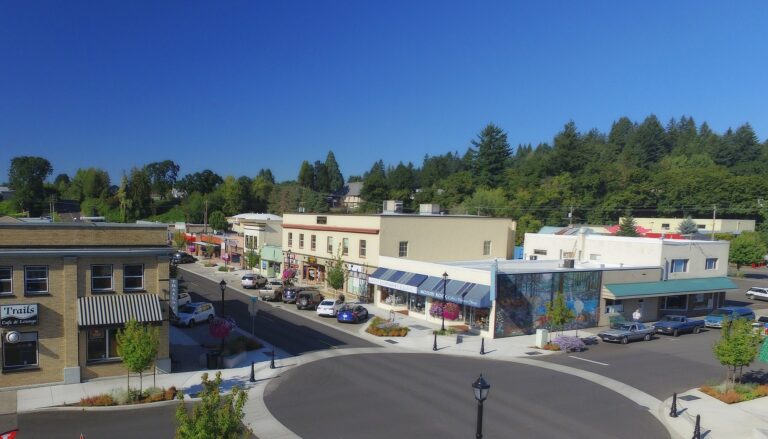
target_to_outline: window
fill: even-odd
[[[367,246],[366,240],[360,240],[359,243],[359,257],[361,258],[365,258],[366,256],[366,244]]]
[[[92,265],[91,267],[92,291],[113,291],[113,274],[112,265]]]
[[[563,252],[562,257],[562,258],[567,259],[575,259],[575,253],[573,252]]]
[[[483,255],[490,255],[491,253],[491,241],[484,241],[483,244]]]
[[[669,230],[670,228],[670,224],[668,223],[662,223],[661,226],[662,230]]]
[[[37,332],[25,332],[20,334],[19,342],[13,343],[9,343],[4,339],[2,345],[3,361],[3,370],[10,370],[34,367],[38,367],[38,336]]]
[[[701,293],[692,295],[692,306],[694,310],[711,309],[713,308],[713,293]]]
[[[144,289],[143,281],[144,267],[142,264],[137,264],[135,265],[125,265],[123,271],[123,286],[124,290],[129,291],[139,291]]]
[[[716,258],[707,258],[705,264],[705,269],[708,270],[713,270],[717,269],[717,263],[718,259]]]
[[[289,232],[288,235],[288,247],[291,247],[292,245],[293,240],[293,236],[292,232]]]
[[[595,261],[596,261],[600,260],[601,256],[600,254],[590,254],[590,260]]]
[[[302,249],[304,248],[304,234],[299,234],[299,248]]]
[[[0,294],[12,294],[12,267],[0,267]]]
[[[328,238],[327,236],[327,252],[332,254],[333,252],[333,238],[329,236]]]
[[[97,328],[88,329],[87,358],[88,361],[95,361],[120,358],[117,352],[117,329]]]
[[[325,216],[319,216],[317,217],[316,218],[316,223],[319,224],[327,224],[327,217]]]
[[[406,241],[400,241],[399,244],[399,257],[407,257],[408,255],[408,242]]]
[[[706,225],[704,224],[698,224],[697,227],[699,229],[705,229],[706,227]]]
[[[48,266],[25,266],[25,294],[44,294],[48,293]]]
[[[688,270],[688,259],[673,259],[671,262],[670,270],[672,273],[681,272],[687,272]]]
[[[547,250],[541,249],[534,249],[533,253],[536,255],[547,255]]]
[[[349,239],[347,238],[343,238],[342,243],[342,253],[344,256],[348,255],[349,249]]]
[[[258,237],[256,236],[249,235],[245,236],[245,247],[249,249],[256,249],[258,246]]]
[[[687,295],[676,295],[672,296],[663,297],[661,305],[662,309],[667,310],[687,310]]]
[[[311,235],[310,244],[310,249],[313,251],[317,250],[316,249],[316,235]]]

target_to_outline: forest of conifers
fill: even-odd
[[[436,203],[448,212],[510,217],[518,221],[519,232],[536,230],[542,225],[567,225],[569,211],[575,223],[602,224],[616,223],[627,210],[635,216],[712,217],[715,209],[718,218],[750,218],[762,223],[768,202],[768,142],[761,142],[749,124],[720,133],[713,132],[706,123],[697,124],[690,116],[671,120],[664,124],[652,115],[637,123],[623,117],[614,122],[607,134],[598,130],[582,131],[571,121],[546,144],[510,146],[504,128],[491,124],[483,128],[463,153],[453,152],[425,157],[419,167],[409,163],[387,164],[377,160],[365,174],[344,179],[332,151],[323,161],[303,161],[294,181],[276,182],[270,169],[262,169],[254,176],[221,176],[210,170],[179,176],[180,166],[170,160],[133,168],[114,183],[102,169],[85,167],[72,176],[57,174],[51,183],[54,167],[43,157],[13,157],[7,183],[17,192],[13,199],[0,202],[0,214],[17,214],[25,210],[35,216],[49,213],[52,199],[77,201],[84,215],[101,215],[112,221],[154,220],[202,222],[204,209],[226,216],[244,212],[324,212],[335,210],[330,195],[338,192],[346,181],[363,181],[361,212],[378,212],[384,199],[402,200],[405,212],[417,211],[420,203]]]

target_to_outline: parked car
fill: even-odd
[[[181,306],[189,303],[192,301],[191,298],[190,294],[186,292],[179,292],[177,300],[178,306]]]
[[[619,342],[626,345],[629,341],[640,340],[648,341],[652,339],[652,336],[655,331],[654,327],[645,325],[645,324],[636,322],[620,323],[616,329],[612,329],[601,332],[597,335],[602,341]]]
[[[681,333],[690,332],[698,334],[705,325],[704,320],[699,319],[695,320],[681,315],[667,315],[653,325],[655,329],[656,333],[670,334],[676,337]]]
[[[323,299],[322,295],[319,291],[315,290],[303,290],[297,294],[296,299],[296,303],[297,309],[316,309],[317,307]]]
[[[258,274],[244,274],[241,279],[241,286],[244,288],[261,288],[267,284],[267,280],[265,277]]]
[[[183,252],[176,252],[171,255],[171,262],[175,264],[179,264],[190,263],[195,262],[197,259],[193,256],[187,253]]]
[[[269,280],[268,283],[259,289],[257,295],[261,300],[272,301],[281,301],[283,292],[284,291],[282,282],[278,280]]]
[[[337,322],[347,322],[358,323],[364,321],[368,318],[369,314],[367,309],[361,305],[357,304],[345,304],[338,310],[337,317]]]
[[[191,302],[180,307],[178,315],[173,319],[173,323],[178,326],[193,327],[195,324],[205,322],[211,322],[215,317],[215,313],[213,305],[208,302]]]
[[[723,320],[726,319],[733,320],[741,318],[751,321],[755,321],[755,314],[750,308],[742,307],[722,307],[715,310],[705,317],[705,327],[721,328],[723,324]]]
[[[746,296],[751,300],[758,299],[764,300],[768,300],[768,288],[758,287],[752,287],[746,292]]]
[[[339,299],[325,299],[320,302],[316,309],[318,315],[323,316],[329,316],[336,317],[339,310],[343,305],[345,303]]]
[[[291,286],[284,287],[282,299],[284,303],[296,303],[296,298],[298,293],[304,290],[303,287]]]
[[[768,335],[768,316],[759,316],[753,324],[753,329],[757,332],[763,335]]]

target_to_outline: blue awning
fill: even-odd
[[[454,280],[450,280],[444,285],[443,279],[439,277],[434,277],[430,276],[427,280],[422,283],[419,288],[418,294],[440,300],[443,300],[443,293],[445,289],[445,300],[459,304],[463,304],[463,297],[475,284],[467,282]]]
[[[491,308],[490,287],[485,285],[478,284],[474,284],[474,286],[465,294],[464,299],[464,304],[474,307],[479,308]]]
[[[417,288],[428,276],[415,273],[383,268],[384,267],[377,269],[374,273],[369,276],[369,283],[390,288],[413,293],[417,293]]]

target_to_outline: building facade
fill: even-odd
[[[704,234],[718,233],[739,234],[746,231],[755,231],[756,224],[755,220],[745,219],[728,219],[696,218],[692,220],[696,223],[699,233]],[[653,233],[678,233],[680,224],[687,218],[634,218],[636,226],[648,229]]]
[[[160,328],[160,343],[156,365],[160,372],[170,372],[168,314],[169,245],[166,226],[98,223],[55,223],[51,224],[0,224],[0,331],[2,336],[0,388],[52,383],[74,383],[101,377],[123,375],[127,373],[117,353],[116,333],[130,317]]]

